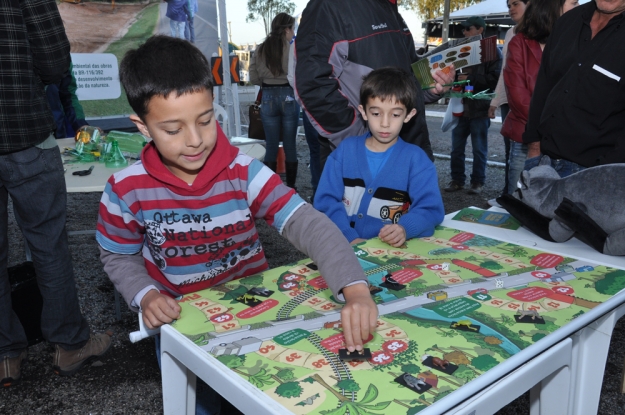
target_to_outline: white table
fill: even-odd
[[[476,415],[493,413],[530,389],[531,415],[541,414],[546,415],[570,414],[589,415],[597,412],[604,369],[612,331],[616,322],[625,312],[625,293],[621,292],[538,342],[516,354],[482,375],[420,412],[420,415],[448,414]],[[166,324],[161,331],[162,384],[165,414],[194,414],[196,374],[246,414],[291,414],[286,409],[231,371],[176,330]],[[625,258],[606,256],[598,253],[579,241],[573,240],[563,244],[548,243],[522,228],[515,231],[472,223],[451,220],[455,213],[447,216],[442,225],[483,235],[524,246],[588,260],[617,268],[625,269]]]

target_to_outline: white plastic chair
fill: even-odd
[[[230,141],[230,136],[228,126],[228,116],[227,112],[223,107],[216,103],[213,103],[214,111],[215,116],[219,123],[226,136]]]

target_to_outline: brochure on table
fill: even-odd
[[[432,237],[410,240],[403,248],[393,248],[376,239],[356,245],[354,249],[371,284],[371,290],[380,312],[377,330],[365,345],[371,352],[370,359],[343,360],[337,355],[344,344],[340,321],[340,303],[333,298],[315,264],[306,260],[185,296],[178,300],[182,308],[182,317],[173,326],[236,373],[296,414],[315,414],[378,413],[415,414],[480,375],[606,300],[625,287],[625,271],[500,241],[468,232],[440,226]]]

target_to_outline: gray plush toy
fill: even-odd
[[[625,164],[609,164],[586,169],[562,179],[551,166],[549,158],[544,156],[539,166],[522,173],[520,180],[521,186],[511,195],[506,195],[497,199],[500,204],[526,227],[543,238],[555,242],[563,242],[575,236],[600,252],[609,255],[625,255]]]

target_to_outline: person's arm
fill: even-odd
[[[349,136],[359,135],[366,130],[356,107],[352,105],[345,94],[341,91],[338,77],[347,58],[349,45],[337,32],[342,26],[342,18],[337,13],[336,6],[327,1],[309,2],[303,14],[295,42],[295,91],[304,110],[310,115],[312,124],[321,135],[336,143]]]
[[[339,146],[328,158],[320,179],[314,199],[314,207],[318,210],[326,215],[338,228],[346,239],[351,242],[360,237],[355,229],[350,226],[349,218],[343,203],[343,196],[345,191],[345,187],[343,182],[342,165],[337,159],[343,155],[342,146]]]
[[[553,36],[553,31],[542,53],[541,63],[529,108],[529,113],[525,131],[523,134],[523,142],[528,145],[528,152],[527,157],[528,159],[536,157],[540,155],[540,143],[541,137],[538,128],[544,107],[554,85],[549,80],[549,76],[550,42]]]
[[[296,210],[289,219],[284,227],[283,236],[288,240],[299,250],[310,257],[317,265],[321,274],[332,292],[335,299],[340,299],[342,293],[346,302],[341,312],[342,325],[347,347],[350,351],[362,349],[364,341],[374,332],[377,324],[378,311],[369,291],[367,279],[352,248],[336,226],[324,215],[307,203]],[[362,281],[363,283],[353,283]]]
[[[54,0],[21,0],[21,5],[28,36],[28,45],[33,59],[34,71],[45,85],[58,84],[70,66],[70,45],[66,35],[63,23]]]
[[[438,179],[436,169],[433,163],[424,154],[412,157],[411,165],[406,168],[410,168],[409,189],[409,196],[411,200],[411,206],[407,213],[400,217],[398,224],[404,227],[406,234],[406,239],[410,239],[420,237],[431,236],[434,232],[434,228],[442,222],[444,218],[444,207],[438,184]]]
[[[504,69],[504,77],[508,95],[508,103],[516,118],[522,122],[527,123],[531,98],[530,86],[526,83],[526,71],[525,69],[526,59],[534,59],[524,52],[525,43],[522,37],[518,36],[511,41],[508,50],[508,57],[506,66]]]
[[[502,51],[502,70],[499,77],[495,90],[495,97],[491,101],[491,105],[489,111],[489,118],[495,118],[495,110],[500,106],[507,103],[507,97],[505,85],[503,75],[503,70],[505,69],[507,58],[507,54],[508,46],[510,42],[514,35],[515,26],[511,28],[507,31],[505,36],[504,43]]]

